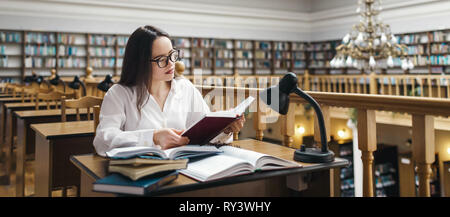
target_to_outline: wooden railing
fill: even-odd
[[[442,99],[419,97],[391,96],[381,95],[360,94],[346,93],[327,93],[323,92],[307,91],[307,93],[317,100],[321,105],[324,115],[328,135],[330,131],[330,123],[329,106],[352,108],[357,108],[357,113],[358,145],[362,153],[363,171],[363,196],[374,197],[374,184],[373,167],[374,157],[373,153],[377,149],[375,111],[388,111],[412,114],[412,135],[413,158],[417,166],[417,171],[419,179],[419,192],[418,196],[430,196],[430,187],[429,180],[432,172],[430,165],[435,161],[434,116],[442,116],[446,117],[450,116],[450,99]],[[253,110],[253,126],[256,131],[256,139],[263,140],[263,132],[266,127],[264,120],[267,112],[259,98],[259,92],[262,88],[250,88],[207,86],[197,85],[204,96],[215,97],[211,102],[217,102],[223,99],[222,110],[229,106],[225,103],[235,101],[251,95],[256,98],[256,110]],[[291,100],[288,114],[280,116],[282,122],[281,133],[284,145],[291,147],[294,133],[295,108],[297,103],[307,103],[304,100],[296,95],[290,95]],[[319,130],[314,130],[315,134],[315,140],[320,144]],[[315,122],[315,128],[317,128],[317,119]],[[213,94],[221,93],[217,97]],[[327,135],[328,140],[331,138]]]
[[[310,75],[306,70],[305,74],[297,76],[299,80],[298,85],[301,89],[309,91],[344,93],[376,94],[383,95],[412,96],[443,98],[450,98],[450,75],[378,75],[373,74],[365,75]],[[248,75],[246,76],[238,75],[236,76],[184,76],[195,84],[200,85],[227,86],[234,87],[256,87],[255,83],[269,85],[275,85],[283,75]]]

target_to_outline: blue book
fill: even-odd
[[[178,171],[173,170],[171,171],[166,171],[154,174],[140,179],[135,181],[132,180],[127,177],[117,173],[112,173],[104,178],[100,179],[93,183],[93,190],[99,192],[103,192],[120,194],[143,195],[148,194],[152,191],[158,188],[175,180],[178,176]]]

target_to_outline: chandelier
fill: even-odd
[[[331,68],[352,67],[362,70],[374,72],[375,68],[382,69],[394,67],[394,58],[401,58],[401,68],[404,70],[413,69],[414,65],[410,58],[406,57],[408,48],[406,45],[397,43],[396,37],[392,33],[389,25],[383,24],[378,16],[382,9],[381,0],[359,0],[356,12],[360,15],[360,22],[352,27],[351,32],[345,35],[340,45],[336,47],[336,56],[330,62]],[[364,11],[361,10],[364,6]]]

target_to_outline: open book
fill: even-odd
[[[229,124],[240,118],[245,111],[247,107],[249,107],[254,100],[253,96],[250,96],[232,110],[212,112],[206,114],[199,120],[190,126],[180,136],[185,136],[189,138],[191,144],[202,145],[206,144],[211,140],[224,131]]]
[[[269,170],[289,168],[302,167],[301,165],[295,162],[286,160],[257,152],[229,146],[223,146],[218,149],[224,151],[220,154],[216,155],[196,161],[189,162],[187,168],[179,172],[201,182],[219,179],[226,177],[234,176],[251,173],[260,170]]]
[[[162,150],[155,147],[142,146],[132,147],[115,148],[105,153],[109,157],[115,159],[121,159],[134,158],[138,156],[144,155],[149,156],[146,158],[153,157],[156,159],[160,158],[161,159],[171,159],[190,158],[208,155],[214,154],[222,152],[222,151],[213,146],[188,145],[164,150]]]

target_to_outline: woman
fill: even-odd
[[[144,26],[135,30],[128,40],[123,61],[122,73],[119,83],[112,86],[104,97],[100,113],[100,120],[94,141],[94,147],[99,155],[106,156],[105,152],[117,147],[134,146],[153,146],[163,149],[167,149],[188,144],[190,139],[181,136],[182,132],[193,123],[201,118],[205,113],[209,112],[209,108],[198,90],[185,78],[174,78],[174,66],[179,57],[179,52],[173,48],[168,34],[157,28],[150,26]],[[210,142],[228,143],[232,141],[232,133],[238,132],[244,125],[245,117],[234,122],[221,134]]]

